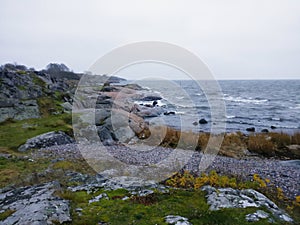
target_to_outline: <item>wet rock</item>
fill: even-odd
[[[276,129],[277,127],[272,125],[271,128],[272,129]]]
[[[165,219],[166,223],[170,224],[179,225],[192,225],[188,220],[187,218],[181,216],[175,215],[169,215],[165,217]]]
[[[164,112],[164,115],[175,115],[175,112],[171,111],[169,112]]]
[[[251,132],[255,132],[255,127],[249,127],[251,128],[246,128],[246,131]]]
[[[197,126],[198,124],[197,120],[196,122],[195,120],[193,123],[194,126]]]
[[[292,218],[288,216],[285,212],[278,208],[278,206],[264,195],[254,190],[250,189],[241,190],[237,190],[230,188],[223,188],[217,189],[210,186],[203,186],[202,190],[207,192],[206,198],[208,203],[210,206],[210,210],[219,210],[223,208],[238,208],[257,207],[255,208],[265,207],[272,213],[274,217],[286,222],[293,222]]]
[[[24,152],[30,149],[34,149],[45,148],[56,145],[61,145],[74,143],[74,139],[69,136],[63,132],[61,131],[57,131],[59,132],[50,132],[43,134],[37,136],[27,140],[26,143],[18,148],[18,151]]]
[[[200,119],[199,122],[199,124],[207,124],[209,122],[205,119]]]
[[[144,101],[155,101],[163,99],[159,96],[147,96],[139,100]]]
[[[261,132],[264,133],[269,133],[269,130],[267,129],[262,129]]]
[[[29,187],[24,187],[15,189],[5,192],[0,191],[0,208],[7,210],[14,210],[15,212],[4,220],[0,222],[1,225],[12,224],[20,225],[27,224],[53,224],[52,220],[53,221],[57,221],[60,223],[69,222],[71,221],[69,205],[69,201],[60,198],[54,195],[55,190],[60,189],[59,184],[55,182],[52,182],[41,185]]]

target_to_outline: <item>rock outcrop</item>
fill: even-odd
[[[32,149],[46,148],[55,145],[60,145],[74,143],[74,139],[69,136],[63,132],[61,131],[57,131],[59,132],[50,132],[43,134],[37,136],[27,140],[25,144],[20,146],[17,150],[23,152]]]
[[[42,111],[41,107],[43,106],[39,100],[43,98],[55,99],[64,102],[71,101],[71,87],[66,80],[53,77],[49,74],[32,69],[28,69],[24,66],[8,64],[0,67],[0,122],[1,122],[9,118],[17,120],[20,120],[32,118],[37,118],[41,117]],[[58,113],[56,109],[48,109],[54,113]],[[58,97],[57,92],[62,95]]]
[[[276,218],[282,221],[288,222],[292,222],[294,220],[284,212],[273,202],[264,195],[256,191],[251,189],[237,190],[230,188],[221,188],[217,189],[213,187],[209,186],[205,186],[201,189],[207,192],[206,198],[208,203],[210,206],[210,210],[219,210],[225,208],[241,208],[254,207],[259,208],[264,207]],[[253,215],[247,215],[246,218],[248,221],[252,220],[256,220],[262,218],[262,211]],[[265,217],[270,219],[270,223],[274,220],[270,217]],[[264,216],[268,213],[264,212]]]
[[[66,222],[70,222],[71,220],[70,214],[69,201],[60,198],[54,195],[55,190],[59,189],[59,183],[54,182],[44,184],[35,186],[25,187],[15,189],[6,191],[0,189],[0,212],[4,212],[9,210],[13,213],[9,216],[0,222],[0,225],[5,225],[12,224],[19,225],[30,224],[34,225],[49,224],[53,224]]]

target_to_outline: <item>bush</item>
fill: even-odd
[[[277,146],[278,148],[282,148],[286,147],[286,146],[291,144],[292,137],[290,135],[282,133],[270,133],[269,135],[271,138],[272,142],[274,142]]]
[[[253,152],[267,156],[275,156],[276,145],[271,141],[271,139],[266,136],[262,134],[256,134],[250,136],[248,142],[248,150],[252,152]]]

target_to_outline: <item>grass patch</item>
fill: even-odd
[[[68,114],[62,114],[60,115],[54,115],[47,117],[47,119],[43,118],[33,119],[29,119],[20,121],[8,120],[5,121],[0,124],[0,147],[3,147],[15,150],[22,144],[24,144],[28,139],[46,132],[55,131],[63,131],[69,134],[72,134],[72,126],[68,123],[71,119],[72,115]],[[23,124],[26,123],[35,129],[29,128],[23,128]]]
[[[300,145],[300,133],[296,133],[291,135],[282,133],[258,133],[248,136],[247,136],[240,132],[225,134],[219,153],[221,155],[237,158],[241,158],[245,155],[244,150],[247,149],[252,152],[268,157],[299,159],[299,156],[289,151],[287,146],[292,145]],[[159,145],[164,147],[177,148],[200,151],[204,151],[208,143],[210,137],[210,133],[197,133],[189,131],[180,131],[169,127],[161,126],[157,126],[151,129],[151,137],[144,142],[150,145],[152,144]]]
[[[0,221],[4,220],[15,212],[15,210],[9,210],[11,209],[7,210],[2,213],[0,213]]]
[[[265,156],[275,156],[276,145],[271,140],[271,138],[269,138],[265,135],[263,134],[254,134],[256,135],[252,135],[249,137],[248,146],[248,150],[249,150],[256,153],[261,154]]]
[[[34,74],[30,74],[33,80],[33,82],[34,84],[39,86],[43,88],[47,87],[46,86],[46,83],[40,78],[36,75]]]
[[[60,106],[60,102],[55,100],[51,97],[41,97],[37,99],[37,100],[39,107],[40,112],[42,116],[43,117],[47,117],[56,113],[61,112],[62,112],[62,107]]]
[[[112,196],[119,196],[121,190],[111,191],[104,191],[109,195],[109,200],[102,199],[98,202],[88,204],[88,201],[95,196],[100,194],[103,190],[90,196],[85,192],[66,192],[59,195],[71,201],[71,215],[73,219],[72,224],[77,225],[89,224],[97,224],[100,222],[108,223],[112,225],[127,224],[139,224],[143,225],[154,224],[165,224],[165,216],[170,215],[179,215],[188,218],[192,224],[206,225],[225,224],[232,225],[257,224],[266,224],[267,220],[262,220],[258,222],[254,222],[250,223],[245,220],[245,216],[250,213],[254,213],[258,208],[234,209],[227,209],[216,211],[210,211],[206,202],[205,193],[199,190],[189,190],[175,189],[166,194],[158,193],[143,197],[132,196],[126,201]],[[79,208],[83,209],[80,213],[75,210]],[[283,224],[285,223],[276,222],[273,224]],[[128,194],[124,192],[123,194]]]
[[[7,184],[20,186],[20,185],[24,186],[34,184],[40,182],[35,178],[37,178],[36,173],[44,171],[48,166],[50,161],[46,160],[34,161],[35,162],[30,161],[27,159],[22,159],[14,158],[10,159],[0,158],[0,187],[4,187],[8,185]]]

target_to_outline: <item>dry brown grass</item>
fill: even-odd
[[[263,134],[256,134],[250,136],[248,142],[248,149],[249,151],[264,155],[265,156],[275,156],[276,145],[273,143],[269,137]]]
[[[240,132],[225,134],[219,154],[222,155],[235,158],[241,158],[245,156],[246,150],[268,157],[280,157],[297,158],[297,156],[288,150],[287,146],[294,144],[300,144],[300,133],[296,133],[292,135],[281,133],[258,133],[248,136],[247,136]],[[147,142],[151,145],[158,145],[166,147],[186,149],[189,150],[204,151],[206,148],[210,137],[210,133],[197,133],[189,131],[179,131],[169,127],[163,126],[151,127],[151,135]]]
[[[300,132],[296,132],[298,133],[293,134],[291,138],[291,140],[292,144],[300,145]]]

